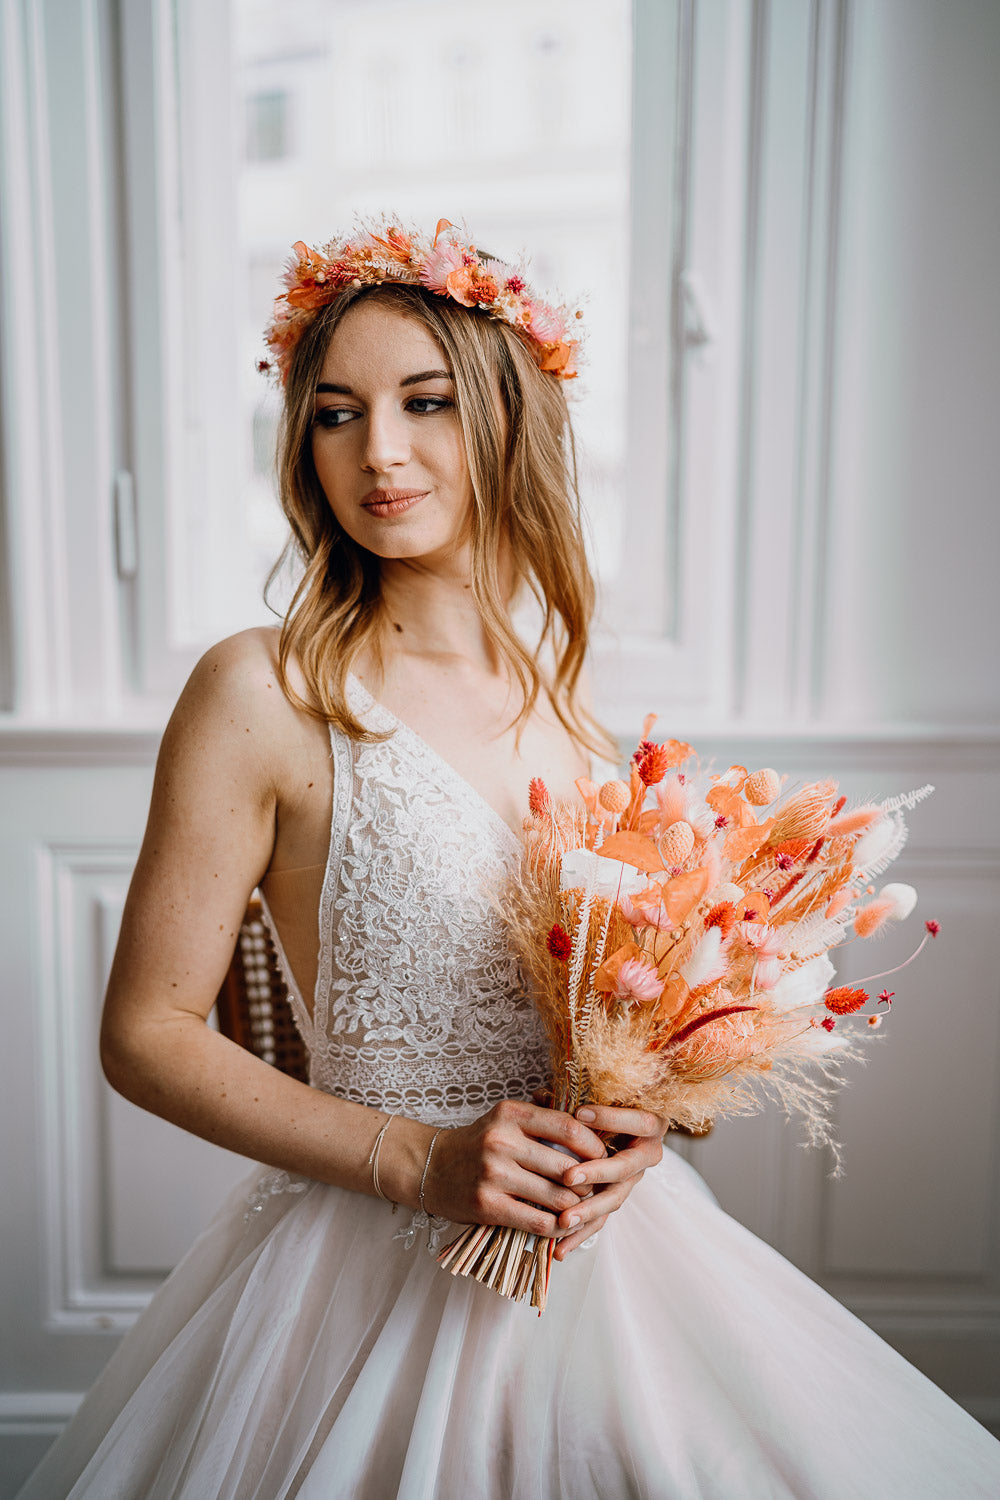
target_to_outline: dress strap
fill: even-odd
[[[331,827],[328,853],[318,912],[318,963],[313,1009],[315,1035],[322,1038],[326,1034],[333,973],[334,904],[349,827],[354,790],[356,748],[354,742],[332,723],[329,727],[332,765],[332,780]]]

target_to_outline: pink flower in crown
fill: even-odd
[[[443,296],[449,294],[447,279],[451,273],[463,270],[463,253],[460,247],[444,242],[429,251],[420,267],[420,281],[433,292]]]
[[[524,326],[531,337],[538,342],[544,344],[559,344],[564,340],[566,331],[565,319],[557,310],[550,306],[539,302],[527,302],[522,315]]]

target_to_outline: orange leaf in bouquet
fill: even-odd
[[[651,873],[662,870],[663,862],[655,843],[645,835],[634,831],[621,831],[608,836],[595,851],[598,855],[626,863],[647,873]]]
[[[771,899],[764,891],[751,891],[735,906],[739,921],[766,923],[770,915],[771,905]]]
[[[723,847],[726,857],[738,864],[753,855],[768,838],[775,820],[769,817],[764,823],[740,828],[735,828],[726,834]]]
[[[694,754],[692,747],[687,743],[675,739],[671,739],[663,743],[660,747],[666,754],[668,769],[676,767],[680,765]]]
[[[706,893],[709,885],[710,873],[707,867],[700,867],[695,870],[683,873],[668,880],[662,887],[662,900],[669,919],[675,923],[681,923]]]
[[[705,801],[720,817],[724,817],[737,828],[745,828],[757,825],[756,816],[752,808],[735,788],[721,781],[706,794]]]
[[[667,977],[655,1014],[656,1025],[665,1024],[680,1015],[687,1003],[690,993],[688,985],[679,973],[674,972]]]

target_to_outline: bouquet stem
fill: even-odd
[[[511,1300],[520,1301],[530,1293],[530,1304],[541,1314],[545,1307],[555,1245],[555,1240],[508,1227],[470,1225],[437,1256],[439,1264],[453,1275],[469,1276]]]

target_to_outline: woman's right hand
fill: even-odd
[[[561,1182],[568,1165],[564,1148],[585,1162],[606,1156],[606,1148],[599,1136],[569,1114],[523,1101],[505,1100],[470,1125],[441,1131],[435,1144],[424,1185],[424,1199],[428,1212],[454,1222],[508,1226],[545,1236],[558,1236],[557,1217],[579,1201],[579,1194]]]

